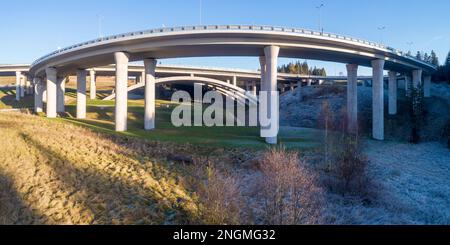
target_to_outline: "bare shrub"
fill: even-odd
[[[206,167],[198,167],[195,182],[195,186],[199,201],[199,212],[200,222],[209,225],[236,225],[246,223],[245,218],[245,202],[240,190],[235,176],[231,174],[223,173],[217,169],[209,162]]]
[[[260,168],[262,173],[261,178],[260,193],[263,199],[263,216],[265,224],[278,225],[309,224],[316,224],[320,222],[321,209],[323,208],[323,192],[321,188],[316,185],[316,175],[307,169],[304,162],[300,160],[297,153],[293,152],[288,152],[283,148],[273,148],[264,154],[260,162]]]
[[[340,125],[332,131],[326,130],[324,143],[326,151],[323,154],[323,161],[326,167],[327,176],[325,177],[327,185],[331,190],[343,194],[352,194],[356,195],[367,196],[369,192],[371,181],[367,173],[368,159],[363,153],[361,141],[358,130],[354,129],[348,127],[349,123],[347,116],[347,111],[345,107],[339,114],[340,121]],[[322,113],[325,119],[332,116],[332,113],[325,104],[322,108]]]

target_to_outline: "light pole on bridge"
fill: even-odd
[[[322,19],[322,8],[326,6],[322,3],[320,5],[315,8],[319,10],[319,30],[323,35]]]

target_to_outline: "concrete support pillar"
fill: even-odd
[[[233,78],[233,86],[237,86],[237,78],[235,75]]]
[[[77,104],[76,109],[77,107],[77,111],[76,115],[77,119],[85,119],[86,117],[86,81],[87,71],[85,70],[78,70],[77,73]]]
[[[409,75],[405,75],[405,95],[406,97],[410,97],[411,95],[411,88],[412,84],[411,77]]]
[[[265,76],[265,87],[266,91],[270,92],[277,91],[277,84],[278,74],[277,70],[278,64],[278,57],[280,48],[276,46],[267,46],[264,50],[266,60],[265,64],[266,68]],[[276,125],[270,125],[276,128],[278,132],[279,126],[279,113],[278,115],[279,107],[279,100],[273,100],[269,92],[268,109],[268,114],[269,118],[276,118]],[[273,137],[269,137],[265,139],[268,144],[277,144],[278,140],[277,136]],[[272,102],[276,103],[277,110],[272,113],[270,109],[272,105]]]
[[[291,82],[290,85],[290,90],[293,91],[295,90],[295,86],[293,82]]]
[[[372,129],[373,133],[373,138],[377,140],[384,140],[384,81],[384,77],[383,73],[385,61],[380,59],[378,60],[373,60],[372,63],[373,73],[372,92],[373,102],[372,100],[373,118],[372,117],[373,125]]]
[[[90,70],[90,99],[92,100],[96,99],[96,74],[95,70]]]
[[[32,89],[33,91],[31,84],[31,79],[29,77],[25,76],[26,82],[25,84],[26,88],[26,92],[29,96],[30,95],[33,93]]]
[[[397,72],[391,71],[389,71],[389,82],[388,86],[389,94],[389,115],[396,115],[397,113],[397,87],[398,89],[397,82]]]
[[[286,92],[285,91],[285,84],[284,83],[279,85],[280,91],[282,93]]]
[[[35,113],[38,113],[43,112],[43,99],[44,85],[41,80],[40,78],[34,78],[34,109]]]
[[[26,81],[26,77],[23,75],[21,75],[20,86],[20,96],[22,99],[25,95],[25,91],[26,85],[25,87]]]
[[[426,75],[425,77],[424,75],[424,83],[423,87],[424,91],[424,97],[428,98],[431,97],[431,77],[430,75]]]
[[[253,96],[257,96],[257,86],[256,81],[253,81],[252,84],[252,92]]]
[[[155,99],[156,101],[155,92],[156,69],[157,61],[154,59],[144,59],[145,73],[145,117],[144,115],[145,130],[154,130],[155,126],[156,117],[155,116],[156,106]]]
[[[413,74],[413,88],[415,89],[419,89],[419,88],[422,83],[422,70],[420,69],[418,70],[414,70],[412,74]]]
[[[266,58],[264,56],[260,56],[262,57],[259,57],[260,64],[261,70],[260,69],[261,75],[261,91],[267,91],[265,79],[266,79],[266,72],[267,68],[266,63]]]
[[[54,68],[46,68],[46,72],[47,80],[46,85],[47,94],[46,113],[48,118],[56,118],[57,114],[57,70]]]
[[[63,77],[58,77],[57,80],[57,112],[61,113],[65,112],[65,85],[66,79]]]
[[[250,82],[245,82],[246,91],[250,91]]]
[[[312,84],[312,79],[307,79],[307,86],[311,86]]]
[[[135,78],[135,82],[136,84],[140,84],[142,80],[141,77],[142,76],[136,76]]]
[[[298,95],[301,100],[302,96],[302,80],[299,80],[297,83],[297,97]]]
[[[347,77],[348,75],[347,84],[347,120],[348,122],[347,129],[349,133],[358,133],[358,97],[357,95],[358,93],[357,78],[358,64],[347,64]]]
[[[115,130],[119,132],[126,131],[127,129],[127,108],[128,94],[127,90],[128,82],[128,70],[129,54],[122,52],[117,52],[114,54],[116,65],[116,72],[115,91],[116,95],[115,106]]]
[[[21,72],[16,72],[16,85],[15,83],[16,87],[16,101],[20,101],[21,95],[20,97],[21,93],[21,79],[22,75]]]

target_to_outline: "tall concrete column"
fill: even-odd
[[[405,95],[406,97],[410,97],[411,95],[411,77],[409,75],[405,75]]]
[[[155,123],[156,119],[155,114],[155,105],[156,107],[155,99],[156,101],[155,92],[156,69],[157,61],[154,59],[144,59],[145,73],[145,117],[144,115],[145,130],[151,130],[155,129]]]
[[[58,77],[57,80],[57,112],[65,112],[65,85],[66,79],[63,77]]]
[[[126,131],[127,129],[127,108],[128,94],[127,90],[128,80],[128,70],[129,54],[122,52],[117,52],[114,54],[116,65],[116,75],[115,90],[116,94],[115,107],[115,130],[119,132]]]
[[[302,80],[299,80],[297,83],[297,95],[301,100],[302,98]]]
[[[266,58],[264,56],[260,56],[262,57],[259,57],[260,64],[261,70],[260,68],[261,76],[261,91],[267,91],[266,84],[266,80],[265,82],[266,76],[267,67],[266,64]]]
[[[372,96],[373,102],[372,100],[373,118],[372,117],[373,124],[373,138],[377,140],[384,140],[384,81],[384,77],[383,73],[385,61],[380,59],[378,60],[373,60],[372,63],[373,73],[372,92]]]
[[[257,86],[256,81],[253,81],[252,84],[252,92],[253,96],[257,96]]]
[[[295,86],[293,82],[291,82],[290,85],[290,90],[293,91],[295,90]]]
[[[348,132],[353,133],[357,133],[358,129],[358,95],[357,78],[358,64],[349,64],[345,67],[347,67],[347,77],[348,75],[347,84],[347,117],[348,123],[347,127]]]
[[[237,86],[237,78],[238,77],[234,76],[232,82],[233,80],[233,86]]]
[[[414,70],[412,74],[413,74],[413,88],[415,89],[419,89],[419,88],[422,83],[422,70],[420,69],[418,70]]]
[[[424,83],[423,87],[424,91],[424,97],[429,98],[427,97],[431,97],[431,77],[430,75],[426,75],[425,77],[424,75]]]
[[[90,70],[90,99],[92,100],[96,99],[96,74],[95,70]]]
[[[264,49],[266,60],[266,73],[265,77],[266,91],[270,92],[277,91],[277,84],[278,74],[277,70],[278,66],[278,57],[280,48],[276,46],[269,46]],[[268,114],[269,118],[276,118],[276,125],[272,125],[272,127],[276,127],[278,131],[279,125],[279,118],[278,109],[273,114],[270,109],[272,105],[271,104],[273,100],[269,92]],[[277,137],[269,137],[265,139],[268,144],[277,144],[278,140]],[[279,110],[279,101],[273,101]]]
[[[77,73],[77,104],[76,109],[77,107],[77,111],[76,115],[77,119],[85,119],[86,117],[86,81],[87,71],[85,70],[78,70]]]
[[[307,79],[307,86],[311,86],[312,84],[312,79]]]
[[[20,86],[20,96],[22,99],[25,95],[25,91],[26,85],[25,87],[26,81],[26,77],[23,75],[21,75]]]
[[[250,82],[245,82],[246,91],[250,91]]]
[[[35,113],[38,113],[43,112],[43,98],[44,86],[40,78],[34,78],[34,109]]]
[[[57,114],[57,70],[54,68],[46,68],[47,84],[46,88],[47,94],[46,113],[48,118],[56,118]]]
[[[135,82],[136,84],[140,84],[142,80],[143,76],[141,79],[141,76],[136,76],[135,78]]]
[[[397,72],[393,71],[389,71],[389,83],[388,87],[389,93],[389,115],[396,115],[397,113],[397,87],[398,89],[397,80]]]
[[[285,92],[285,84],[283,83],[284,84],[280,84],[279,89],[280,87],[280,92],[283,93]]]
[[[20,97],[21,93],[21,79],[22,75],[21,72],[17,71],[16,74],[16,101],[20,101],[21,95]]]

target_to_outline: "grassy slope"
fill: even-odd
[[[187,145],[180,146],[162,143],[147,143],[135,140],[101,134],[70,124],[18,113],[0,113],[0,137],[2,141],[0,165],[0,206],[0,224],[152,224],[183,223],[195,221],[197,216],[197,205],[184,185],[182,168],[166,159],[172,154],[183,154],[189,156],[194,152],[201,152],[193,146]]]

